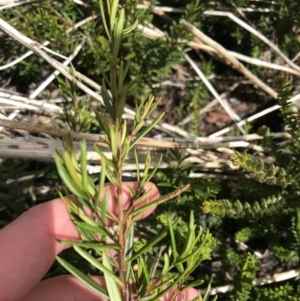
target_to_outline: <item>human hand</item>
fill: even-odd
[[[0,301],[69,301],[89,300],[90,301],[103,301],[107,299],[100,296],[83,284],[73,276],[65,275],[52,278],[42,281],[41,280],[50,267],[59,253],[68,247],[58,242],[57,239],[79,240],[79,236],[78,232],[71,220],[66,206],[61,199],[57,199],[38,205],[30,209],[0,231]],[[136,190],[138,186],[137,182],[131,182],[129,183],[124,183],[123,194],[124,207],[129,206],[130,202],[130,193],[127,184]],[[199,295],[195,289],[188,289],[178,295],[175,300],[191,300]],[[110,190],[108,206],[113,213],[117,215],[117,208],[116,204],[113,200],[113,196],[116,192],[116,188],[112,184],[107,184]],[[159,192],[154,184],[148,183],[145,188],[147,191],[151,189],[152,193],[144,203],[140,202],[139,206],[143,205],[147,202],[153,201],[159,197]],[[142,215],[137,218],[139,219],[144,218],[155,210],[155,206],[152,206]],[[104,287],[105,283],[103,277],[93,277],[93,279]],[[169,293],[160,300],[165,301],[171,300],[173,293]]]

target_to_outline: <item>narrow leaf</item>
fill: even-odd
[[[187,289],[196,287],[201,285],[201,283],[202,285],[204,281],[205,280],[200,279],[196,280],[183,287],[181,290],[185,290]]]
[[[104,250],[109,249],[119,250],[121,248],[115,244],[102,244],[99,242],[81,242],[69,240],[58,240],[60,243],[72,246],[76,246],[80,247],[84,249],[91,249],[95,250],[100,251]]]
[[[83,189],[84,191],[88,191],[88,176],[87,167],[86,150],[87,152],[86,145],[86,141],[83,139],[80,144],[81,153],[80,157],[81,163],[81,167],[82,183]]]
[[[69,272],[73,275],[83,283],[87,285],[88,287],[102,296],[108,299],[109,297],[107,291],[97,283],[95,282],[90,278],[84,274],[79,270],[75,267],[73,266],[63,259],[61,257],[57,256],[56,258],[59,263]]]
[[[106,173],[106,162],[104,159],[101,163],[101,169],[99,177],[99,181],[96,193],[95,195],[96,201],[99,201],[100,199],[100,195],[104,188],[105,179]]]
[[[126,260],[129,260],[132,256],[133,252],[134,238],[134,225],[131,225],[129,230],[129,234],[126,240],[125,248]],[[131,268],[130,267],[130,263],[127,265],[129,265],[126,272],[126,279],[128,279],[130,272]]]
[[[78,221],[74,221],[75,224],[77,228],[86,230],[92,232],[94,234],[99,234],[105,237],[110,236],[110,233],[104,228],[102,228],[98,225],[92,225],[85,222]]]
[[[138,265],[141,269],[140,271],[141,275],[140,275],[139,279],[143,280],[141,284],[140,283],[141,287],[140,288],[141,292],[146,292],[149,287],[151,278],[149,272],[145,262],[143,258],[139,258]]]
[[[164,115],[164,113],[162,113],[152,121],[150,125],[140,132],[137,136],[132,142],[130,146],[131,149],[135,144],[139,142],[140,138],[141,139],[157,125]]]
[[[171,242],[172,254],[174,258],[174,260],[175,262],[178,256],[177,246],[173,229],[171,217],[169,217],[168,221],[168,225],[170,234]],[[184,271],[183,265],[181,264],[176,264],[177,267],[181,273]]]
[[[170,262],[169,257],[167,253],[164,253],[164,266],[162,271],[161,274],[163,276],[167,273],[169,272],[170,264]]]
[[[157,175],[157,171],[160,166],[162,159],[162,155],[160,155],[160,156],[157,163],[154,168],[150,175],[148,176],[148,180],[149,182],[156,173]]]
[[[111,103],[112,101],[112,100],[106,88],[105,82],[103,78],[102,82],[101,95],[102,96],[105,107],[105,108],[110,115],[113,120],[115,117],[114,111]]]
[[[62,160],[59,154],[55,149],[54,152],[54,157],[58,173],[61,178],[70,191],[76,196],[80,196],[84,198],[85,196],[85,195],[81,189],[78,186],[71,178],[69,175],[68,171],[65,168]]]
[[[140,182],[140,173],[139,162],[137,150],[135,148],[134,153],[136,165],[137,171],[136,169],[137,177],[137,181]]]
[[[194,218],[193,211],[191,211],[190,215],[190,219],[188,232],[188,236],[185,241],[185,245],[181,254],[180,257],[184,257],[193,251],[193,247],[195,240],[195,231]]]
[[[118,149],[117,146],[117,141],[116,132],[114,127],[110,127],[109,137],[108,137],[110,142],[110,146],[113,158],[117,158]]]
[[[127,60],[125,66],[123,77],[123,81],[124,81],[126,77],[131,63],[130,60]]]
[[[152,206],[159,205],[174,198],[178,196],[185,191],[190,187],[190,184],[188,184],[184,186],[183,187],[176,190],[157,199],[130,212],[130,216],[133,216],[134,218],[142,213],[147,209],[151,208]]]
[[[122,87],[120,87],[119,100],[117,108],[117,118],[121,120],[122,118],[123,113],[127,98],[127,87],[126,85],[122,85]],[[119,75],[118,79],[119,77],[123,75]]]
[[[208,301],[209,299],[210,294],[211,290],[211,283],[209,283],[204,296],[203,297],[203,301]]]
[[[90,263],[96,268],[103,272],[105,274],[107,274],[114,279],[117,283],[121,284],[121,282],[119,278],[113,273],[111,269],[107,268],[108,267],[101,263],[87,252],[78,246],[74,245],[73,247],[78,254],[85,259]],[[103,258],[104,256],[104,252],[103,254]]]
[[[103,0],[99,0],[100,12],[101,12],[102,22],[105,29],[107,35],[110,40],[110,33],[107,25],[105,13],[103,2]]]
[[[134,23],[126,28],[123,29],[123,35],[124,35],[128,34],[136,28],[138,24],[138,19],[136,19]]]
[[[69,174],[72,179],[83,192],[84,193],[86,192],[83,190],[82,181],[82,177],[79,172],[79,171],[76,170],[72,161],[71,158],[70,154],[66,151],[64,151],[63,158],[65,165]]]
[[[101,158],[101,161],[105,161],[106,166],[111,167],[109,168],[114,168],[113,164],[112,164],[111,160],[109,160],[106,156],[96,144],[94,144],[94,148],[97,153],[98,153]]]
[[[122,284],[118,277],[113,274],[112,266],[111,265],[110,260],[106,254],[104,252],[102,256],[103,264],[109,272],[105,272],[104,275],[108,292],[110,298],[108,299],[115,301],[122,301],[121,296],[120,290],[117,284],[117,281],[121,286]]]
[[[160,232],[153,238],[147,242],[147,244],[143,247],[128,260],[126,261],[129,262],[130,262],[136,259],[140,256],[145,253],[151,249],[160,241],[167,235],[167,230],[165,229]]]
[[[121,8],[120,12],[116,25],[114,29],[115,34],[114,41],[113,51],[112,55],[114,59],[118,58],[122,37],[122,33],[124,26],[125,16],[125,12],[124,8]]]
[[[107,187],[105,190],[105,192],[102,200],[101,209],[101,219],[103,222],[105,224],[107,216],[107,211],[109,196],[109,191]]]
[[[109,6],[110,5],[111,5],[110,8],[110,30],[112,31],[114,28],[116,18],[119,2],[119,0],[114,0],[110,1],[107,1]]]

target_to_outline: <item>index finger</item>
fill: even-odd
[[[0,231],[0,240],[1,244],[0,253],[0,289],[3,300],[19,300],[24,295],[28,293],[42,278],[49,269],[58,253],[62,251],[66,246],[59,243],[56,239],[66,239],[75,240],[80,238],[77,230],[71,220],[66,206],[60,198],[55,200],[41,204],[30,209],[13,222]],[[127,185],[130,185],[133,189],[137,189],[138,185],[136,181],[124,184],[123,200],[125,205],[130,202],[131,196]],[[153,191],[146,202],[150,202],[156,199],[159,195],[157,188],[154,184],[148,183],[145,188],[146,190],[151,189]],[[114,187],[110,184],[107,185],[111,191],[108,203],[114,211],[116,205],[113,197]],[[153,205],[145,214],[149,214],[156,208]]]

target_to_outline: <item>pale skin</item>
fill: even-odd
[[[57,255],[69,246],[58,243],[57,239],[79,239],[79,235],[69,216],[67,208],[60,198],[53,200],[33,207],[0,231],[0,301],[96,301],[105,301],[106,299],[96,294],[72,276],[61,276],[42,281],[41,280],[53,263]],[[196,289],[188,289],[177,296],[175,300],[179,301],[190,300],[198,296]],[[145,188],[147,190],[151,189],[151,194],[145,202],[139,205],[144,205],[147,201],[151,202],[159,197],[159,193],[157,188],[154,184],[148,183]],[[123,195],[124,206],[128,205],[130,201],[130,194],[126,185],[130,185],[133,189],[137,189],[137,182],[131,182],[124,184]],[[115,187],[109,184],[110,193],[109,207],[117,215],[117,208],[115,203],[112,198],[115,192]],[[155,205],[142,215],[137,218],[139,219],[144,218],[155,210]],[[104,286],[104,279],[100,277],[93,277],[94,280]],[[163,301],[169,301],[173,297],[169,294],[160,299]]]

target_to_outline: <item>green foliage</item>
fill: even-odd
[[[99,133],[100,131],[99,124],[96,119],[93,111],[99,106],[94,104],[91,100],[85,97],[81,97],[77,95],[77,91],[75,83],[68,81],[64,82],[63,80],[58,77],[57,79],[59,83],[60,89],[60,93],[63,99],[64,98],[62,119],[64,120],[67,125],[67,128],[71,131],[87,133],[91,133],[94,132]],[[53,119],[53,123],[60,128],[64,128],[64,125]]]
[[[241,266],[241,270],[238,277],[235,280],[235,292],[232,298],[232,300],[237,300],[244,301],[249,300],[250,296],[250,293],[253,285],[252,283],[253,281],[256,277],[256,272],[258,271],[259,267],[259,262],[256,256],[249,253],[248,253],[244,255]]]
[[[254,300],[273,301],[279,301],[283,300],[294,301],[298,300],[299,296],[299,291],[297,294],[294,289],[292,285],[288,284],[283,284],[285,285],[280,285],[276,287],[269,287],[263,288],[257,287],[253,289],[252,297]]]
[[[148,272],[150,265],[146,268],[145,265],[146,262],[152,262],[151,257],[146,257],[138,259],[138,265],[139,269],[137,273],[139,276],[138,286],[137,290],[141,296],[146,294],[152,290],[153,300],[157,300],[166,293],[166,289],[164,285],[168,281],[172,279],[172,287],[176,286],[186,289],[202,283],[202,281],[196,280],[192,281],[189,285],[184,285],[188,276],[197,268],[201,261],[210,259],[210,254],[215,244],[215,239],[208,233],[203,234],[202,230],[196,230],[193,218],[193,213],[191,217],[186,235],[185,244],[178,244],[177,238],[174,234],[172,223],[175,223],[169,218],[169,237],[171,245],[172,256],[169,256],[167,250],[164,255],[159,257],[157,262],[159,267],[149,271],[152,273]],[[132,258],[136,258],[137,254],[142,254],[150,247],[144,247],[135,254]],[[149,282],[151,274],[156,275],[154,283]],[[199,258],[195,261],[196,256]],[[156,238],[152,238],[153,241]]]
[[[299,141],[298,137],[300,136],[299,127],[300,121],[298,113],[295,113],[295,107],[288,102],[291,89],[291,83],[280,76],[278,79],[278,100],[282,106],[281,111],[292,138],[287,145],[287,147],[294,157],[275,151],[275,147],[274,142],[270,139],[270,135],[267,128],[261,128],[259,132],[265,136],[265,146],[269,146],[277,160],[276,161],[278,165],[272,164],[266,166],[262,158],[253,159],[251,155],[247,153],[243,154],[236,152],[228,157],[232,161],[233,165],[241,168],[243,172],[243,176],[248,179],[253,180],[263,185],[278,186],[277,190],[269,189],[268,194],[261,190],[257,190],[258,194],[264,196],[257,200],[245,201],[224,199],[222,200],[207,200],[203,202],[202,208],[205,213],[209,213],[220,216],[240,217],[249,216],[257,217],[265,214],[270,215],[281,211],[285,213],[296,210],[299,206],[297,201],[299,194],[299,177],[295,176],[300,172],[297,158],[300,158],[299,153]],[[243,180],[243,185],[250,186],[249,182]],[[281,259],[285,256],[281,254]]]
[[[203,214],[199,209],[199,205],[208,198],[216,197],[221,188],[219,181],[220,180],[208,178],[202,178],[192,181],[189,179],[189,175],[192,170],[193,165],[187,162],[190,155],[184,155],[177,149],[170,149],[166,156],[163,157],[163,161],[167,164],[168,168],[160,171],[157,175],[162,192],[168,192],[190,182],[192,184],[187,191],[178,198],[164,205],[164,204],[156,210],[161,213],[158,216],[158,221],[165,225],[170,217],[177,219],[178,223],[174,230],[179,237],[185,236],[185,231],[189,218],[189,212],[194,209],[195,215],[195,219],[202,228],[206,230],[219,223],[219,220],[213,217]]]
[[[291,262],[298,263],[299,261],[299,255],[298,251],[284,248],[284,247],[276,245],[275,244],[272,248],[271,246],[271,250],[278,259],[282,262],[293,261]]]
[[[240,241],[241,242],[245,242],[249,240],[250,240],[253,235],[253,231],[250,227],[247,227],[243,228],[237,232],[236,232],[235,236],[236,240]]]
[[[282,75],[277,77],[277,84],[279,88],[278,102],[281,106],[281,113],[285,121],[288,126],[288,131],[291,135],[293,139],[291,141],[288,145],[288,147],[293,154],[298,155],[299,153],[299,148],[300,144],[297,138],[298,138],[300,134],[299,119],[300,121],[299,114],[299,108],[292,103],[288,102],[290,97],[292,88],[291,81],[286,78]]]
[[[9,22],[13,26],[22,31],[28,37],[41,43],[49,41],[48,47],[53,51],[66,56],[73,52],[83,38],[86,39],[84,46],[73,62],[76,70],[93,77],[100,83],[103,75],[107,76],[111,67],[108,62],[110,62],[110,40],[106,35],[107,31],[101,20],[103,15],[107,14],[105,5],[102,12],[98,1],[90,1],[86,7],[66,0],[60,2],[50,1],[37,4],[33,3],[2,11],[0,17]],[[173,64],[181,62],[183,58],[183,52],[178,51],[178,47],[184,47],[189,36],[176,20],[163,24],[166,35],[165,39],[154,40],[143,37],[140,31],[135,31],[132,35],[128,30],[124,36],[119,57],[125,61],[130,60],[131,64],[126,82],[139,82],[130,92],[130,95],[138,100],[147,98],[145,91],[151,92],[151,86],[152,82],[158,82],[169,74]],[[39,73],[42,68],[45,74],[53,71],[35,56],[30,56],[15,67],[14,77],[20,77],[27,82],[39,82]],[[156,1],[151,1],[148,9],[135,9],[139,1],[127,1],[123,7],[126,18],[124,26],[128,27],[138,21],[143,25],[148,26],[153,20],[152,5],[156,5]],[[2,44],[1,55],[3,63],[21,56],[26,50],[18,45],[12,40],[1,34],[0,39]],[[186,5],[186,12],[181,16],[197,25],[201,20],[200,16],[201,8],[197,0]],[[80,26],[75,26],[78,22],[90,18]],[[31,24],[24,28],[23,24]],[[7,69],[3,72],[11,72]]]
[[[77,203],[70,202],[67,197],[60,195],[68,208],[71,217],[80,234],[81,241],[60,241],[63,243],[70,244],[78,254],[103,274],[106,282],[106,289],[100,286],[72,264],[59,257],[58,260],[61,265],[83,283],[103,297],[113,300],[127,300],[132,297],[138,300],[158,300],[173,289],[175,295],[181,290],[201,284],[201,279],[191,280],[191,275],[202,261],[209,259],[216,241],[209,232],[204,233],[195,223],[194,214],[190,212],[188,223],[181,225],[172,215],[166,216],[167,223],[161,223],[162,227],[147,239],[135,246],[134,240],[135,220],[153,206],[163,204],[178,196],[189,188],[190,184],[180,185],[178,189],[155,200],[141,205],[141,201],[147,199],[152,191],[145,191],[145,186],[153,177],[160,163],[150,171],[151,159],[150,151],[146,156],[143,176],[138,172],[138,189],[127,186],[130,196],[130,204],[126,207],[123,200],[124,188],[122,177],[122,169],[129,152],[162,119],[162,113],[147,125],[146,121],[159,103],[152,97],[136,106],[136,114],[131,127],[122,117],[131,84],[127,84],[126,79],[130,64],[129,60],[123,60],[121,55],[122,39],[135,29],[136,23],[125,28],[125,10],[118,7],[118,1],[100,1],[100,9],[106,34],[108,38],[110,51],[109,60],[110,68],[108,76],[103,73],[101,93],[106,111],[100,108],[96,114],[97,120],[106,137],[102,142],[111,150],[111,157],[106,156],[101,149],[95,145],[95,149],[100,158],[101,170],[97,186],[87,172],[87,146],[85,140],[80,143],[80,158],[76,155],[70,134],[64,140],[64,154],[54,151],[54,157],[58,172],[68,189],[77,198]],[[180,163],[177,169],[178,178],[192,166],[182,166],[184,159],[177,150],[171,154]],[[71,103],[76,110],[77,102],[76,93],[71,82],[70,88],[65,86],[71,97]],[[115,186],[116,193],[112,196],[109,187],[104,185],[106,179]],[[109,231],[106,224],[108,220],[116,224],[115,230]],[[178,229],[184,233],[178,240],[175,234]],[[85,118],[79,126],[87,126]],[[162,247],[166,250],[163,254],[157,250]],[[117,206],[117,215],[113,209],[114,205]],[[66,110],[68,121],[71,116]],[[117,253],[112,257],[112,250]],[[114,203],[108,206],[109,200]],[[139,165],[138,157],[136,157],[137,165]],[[133,268],[137,264],[138,269]]]
[[[265,183],[269,185],[277,185],[283,188],[285,188],[290,185],[296,186],[297,184],[296,180],[293,179],[291,175],[287,175],[285,169],[281,167],[282,168],[275,167],[274,164],[271,164],[266,168],[262,159],[254,160],[247,154],[243,155],[236,152],[236,153],[229,156],[229,158],[232,162],[234,166],[238,166],[243,169],[247,178],[252,178],[257,181],[261,183]]]
[[[202,208],[204,213],[208,213],[220,216],[241,217],[252,215],[253,217],[257,216],[258,217],[264,214],[268,214],[270,215],[275,213],[284,208],[285,204],[285,200],[281,195],[276,196],[274,195],[267,198],[262,198],[259,202],[255,200],[251,206],[248,202],[242,203],[238,200],[234,201],[228,200],[208,200],[203,202]]]
[[[279,241],[275,243],[270,247],[275,256],[281,261],[284,262],[290,262],[290,261],[296,264],[298,264],[300,260],[300,256],[299,231],[299,209],[297,209],[297,211],[293,213],[290,226],[291,230],[289,234],[286,238],[286,243],[285,241],[284,245]]]
[[[292,219],[292,233],[294,237],[296,243],[298,247],[298,250],[300,250],[300,210],[298,210],[295,212],[295,216]]]
[[[280,76],[276,83],[283,120],[293,138],[284,145],[278,145],[267,127],[261,129],[265,138],[262,142],[265,156],[270,155],[275,163],[266,164],[262,154],[237,152],[229,157],[234,165],[240,167],[242,171],[232,182],[208,178],[195,179],[190,183],[189,175],[196,168],[187,162],[188,157],[173,149],[164,160],[168,167],[165,171],[150,168],[152,154],[147,154],[144,175],[138,170],[139,189],[130,191],[132,198],[132,207],[122,211],[128,221],[127,233],[121,226],[112,234],[106,230],[104,216],[114,218],[113,213],[106,209],[107,195],[101,195],[105,182],[109,181],[121,189],[121,170],[127,155],[146,134],[161,120],[162,114],[152,120],[151,115],[159,103],[150,94],[156,84],[171,76],[173,65],[183,62],[183,54],[190,50],[185,46],[191,37],[178,23],[182,17],[231,50],[265,59],[270,47],[225,17],[214,17],[203,14],[205,10],[229,11],[242,18],[237,8],[250,8],[257,11],[246,15],[245,20],[268,38],[272,38],[284,53],[292,58],[298,51],[299,45],[294,28],[299,27],[299,11],[297,1],[283,0],[270,2],[241,0],[231,1],[150,1],[150,8],[136,9],[140,1],[122,1],[116,10],[119,18],[113,18],[105,2],[96,0],[88,1],[86,6],[65,0],[58,2],[27,3],[1,12],[1,17],[29,37],[41,43],[48,40],[48,47],[58,53],[68,57],[82,41],[84,46],[72,63],[71,75],[73,68],[89,76],[102,86],[101,93],[106,108],[101,108],[98,102],[81,95],[74,83],[57,77],[56,82],[64,99],[62,121],[54,119],[55,125],[74,131],[104,133],[108,138],[103,142],[112,152],[112,158],[106,157],[100,148],[95,148],[101,159],[101,171],[97,180],[91,178],[87,173],[86,144],[82,141],[80,157],[74,153],[70,136],[65,139],[65,150],[62,154],[54,153],[58,171],[68,189],[77,196],[78,206],[68,204],[71,215],[80,232],[82,241],[72,242],[77,258],[58,259],[64,267],[102,295],[112,300],[121,299],[116,285],[124,282],[116,262],[107,256],[106,248],[113,248],[121,259],[126,257],[126,276],[133,285],[136,298],[154,300],[167,291],[161,284],[168,283],[177,289],[199,285],[203,279],[210,279],[198,265],[211,258],[212,249],[218,240],[218,253],[222,262],[219,274],[215,276],[213,285],[223,285],[225,277],[232,267],[240,271],[235,283],[234,300],[299,300],[299,293],[289,284],[271,287],[251,289],[258,263],[253,255],[242,256],[235,246],[229,244],[230,236],[241,242],[252,244],[254,240],[262,239],[279,261],[298,265],[300,248],[299,185],[300,162],[299,149],[299,109],[288,102],[292,89],[291,82]],[[192,122],[187,131],[199,136],[200,109],[206,104],[209,94],[201,82],[189,75],[184,97],[179,97],[175,120],[180,121],[191,112]],[[14,65],[12,73],[9,69],[1,71],[15,83],[20,83],[18,90],[26,93],[31,83],[41,83],[41,69],[43,77],[54,71],[36,56],[29,56],[19,64]],[[5,182],[13,170],[19,170],[18,164],[9,167],[1,164],[0,190],[3,194],[1,203],[9,220],[13,219],[34,202],[14,202],[16,191]],[[143,186],[151,179],[161,182],[161,192],[165,194],[155,202],[160,205],[155,216],[136,226],[134,220],[138,214],[149,208],[149,203],[139,210],[134,207],[146,194]],[[6,35],[0,34],[1,50],[1,65],[10,62],[27,51]],[[219,75],[229,71],[223,64],[220,70],[215,61],[201,56],[200,69],[208,76],[214,73],[214,83],[220,85]],[[145,38],[139,30],[134,30],[137,21],[142,25],[154,24],[164,32],[165,37],[155,40]],[[154,5],[183,8],[186,12],[178,14],[166,14],[164,20],[151,12]],[[90,273],[89,265],[100,275],[105,275],[109,287],[103,290],[84,275]],[[132,124],[122,119],[124,104],[136,104],[136,114]],[[120,253],[119,245],[114,240],[121,233],[128,244],[125,255]],[[249,66],[250,70],[264,79],[274,78],[274,73],[270,72],[265,77],[258,67]],[[93,217],[85,214],[84,207],[98,211]],[[137,243],[132,239],[134,233],[143,235]],[[88,17],[93,17],[79,27],[73,26]],[[77,266],[79,255],[84,258],[85,265]],[[160,86],[156,91],[163,94],[164,87]],[[156,282],[149,281],[152,275],[156,275]],[[258,11],[268,9],[269,13],[263,14]],[[271,52],[272,60],[277,58]],[[2,226],[7,222],[1,219]],[[116,202],[121,201],[118,194]],[[153,122],[149,126],[149,117]]]
[[[266,152],[275,158],[274,163],[267,165],[263,159],[250,153],[243,154],[236,152],[229,157],[234,165],[240,167],[242,171],[237,181],[234,192],[236,196],[242,197],[241,201],[231,199],[205,200],[202,205],[203,212],[219,216],[224,216],[238,218],[235,230],[235,240],[250,244],[255,240],[260,239],[268,243],[268,248],[281,263],[285,262],[295,265],[299,265],[299,184],[298,180],[299,168],[299,118],[298,110],[289,101],[292,88],[290,82],[280,76],[277,82],[279,101],[284,122],[292,138],[283,145],[288,151],[280,151],[268,128],[262,127],[259,132],[264,138],[262,144]],[[233,300],[268,300],[297,299],[297,293],[293,291],[290,285],[251,289],[251,282],[249,281],[243,294],[238,296],[237,283],[232,296]],[[231,248],[227,246],[222,258],[226,262],[240,264],[240,256]],[[282,226],[283,234],[278,235],[278,230]],[[267,223],[265,220],[262,216],[267,218]],[[225,242],[221,240],[221,246]],[[223,267],[228,268],[227,263]]]
[[[228,266],[237,265],[241,265],[242,260],[241,256],[237,253],[235,249],[230,247],[227,247],[225,251],[224,261]]]

